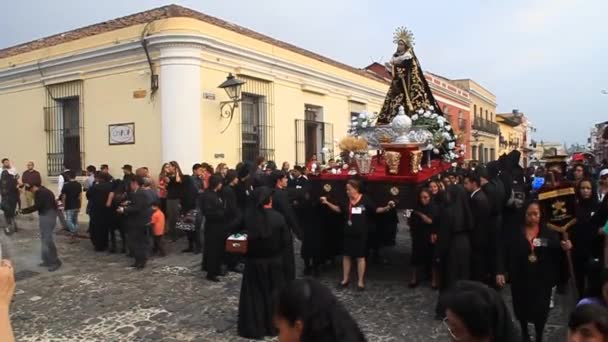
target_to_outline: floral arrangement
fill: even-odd
[[[378,116],[371,113],[365,112],[360,112],[357,116],[353,116],[351,120],[350,128],[348,133],[352,135],[357,135],[358,137],[360,131],[363,130],[374,127],[377,117]]]
[[[446,118],[436,113],[433,106],[429,106],[428,109],[420,109],[414,114],[411,117],[414,126],[420,126],[424,127],[432,134],[432,138],[428,143],[424,150],[430,150],[435,154],[440,155],[443,151],[444,158],[449,161],[459,158],[455,151],[456,143],[456,139],[451,126]]]

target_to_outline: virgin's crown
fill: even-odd
[[[404,26],[401,26],[396,29],[394,33],[394,37],[393,42],[396,44],[401,40],[405,42],[405,43],[408,47],[412,47],[415,43],[414,41],[414,37],[413,33]]]

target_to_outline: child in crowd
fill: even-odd
[[[160,208],[160,202],[156,202],[152,205],[153,213],[151,219],[152,229],[152,233],[154,241],[153,248],[153,254],[163,257],[166,255],[164,248],[163,241],[163,237],[165,230],[165,217],[163,213]]]

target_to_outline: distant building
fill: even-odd
[[[499,127],[495,116],[497,105],[495,95],[475,81],[470,79],[451,80],[451,83],[468,92],[471,100],[469,113],[472,126],[470,138],[471,150],[471,160],[485,163],[496,160],[499,147]]]
[[[598,123],[593,126],[590,131],[590,136],[588,139],[588,147],[590,152],[594,154],[597,162],[601,162],[604,160],[608,160],[608,121]]]
[[[499,142],[499,155],[507,154],[514,150],[516,150],[522,153],[521,166],[527,166],[528,156],[531,151],[527,140],[528,136],[528,122],[525,114],[516,109],[509,113],[500,113],[495,116],[500,129]]]

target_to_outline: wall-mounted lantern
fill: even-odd
[[[230,73],[225,81],[217,87],[224,89],[230,99],[229,101],[224,101],[220,102],[220,112],[221,118],[229,119],[228,123],[221,133],[224,133],[230,125],[232,121],[235,109],[236,109],[241,101],[241,91],[242,85],[246,83],[245,81],[238,79]]]

